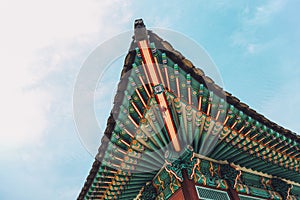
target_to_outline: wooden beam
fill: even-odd
[[[189,177],[186,169],[182,169],[183,180],[182,187],[183,195],[185,200],[199,200],[199,198],[196,189],[194,181],[189,179]]]
[[[231,200],[240,200],[240,199],[237,192],[235,192],[237,191],[232,188],[230,186],[227,191],[228,194]]]

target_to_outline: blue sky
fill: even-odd
[[[146,2],[111,0],[98,1],[88,0],[75,1],[67,0],[40,1],[34,0],[23,1],[17,0],[11,1],[5,0],[0,2],[0,22],[1,26],[0,39],[0,64],[1,68],[0,79],[1,96],[0,113],[1,122],[0,131],[0,199],[7,200],[22,199],[59,199],[75,199],[79,192],[92,165],[93,158],[82,144],[77,133],[73,118],[72,99],[74,84],[82,63],[95,48],[103,42],[120,33],[132,29],[134,19],[143,18],[147,26],[167,28],[181,33],[191,38],[205,48],[219,69],[226,90],[275,122],[300,134],[299,112],[300,93],[300,52],[299,1],[274,0],[270,1],[176,1],[152,1]],[[107,117],[111,108],[112,90],[99,90],[108,98],[103,103],[104,110],[96,111],[101,126],[105,126]],[[119,61],[114,64],[115,70],[107,72],[112,76],[104,80],[106,85],[115,88],[121,67]]]

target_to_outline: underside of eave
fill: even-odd
[[[166,53],[173,61],[179,65],[181,69],[182,69],[188,73],[194,78],[200,82],[204,82],[208,88],[212,89],[213,92],[220,97],[222,97],[225,95],[227,102],[235,107],[239,110],[243,111],[245,114],[250,116],[254,119],[269,127],[291,139],[296,141],[296,142],[300,143],[300,136],[293,132],[289,130],[284,128],[273,122],[268,119],[261,114],[252,109],[246,104],[242,102],[237,98],[233,96],[229,92],[225,91],[219,86],[210,78],[204,74],[204,73],[201,69],[197,68],[193,65],[191,61],[186,58],[178,51],[174,49],[171,44],[161,38],[156,34],[150,31],[148,31],[150,41],[155,43],[157,49],[167,50]]]
[[[170,58],[179,65],[181,69],[182,69],[188,73],[194,78],[200,82],[207,84],[207,88],[208,87],[213,90],[214,93],[221,97],[225,95],[227,102],[254,119],[267,126],[282,134],[286,137],[291,139],[299,143],[300,139],[298,135],[286,129],[267,119],[262,115],[251,109],[245,104],[241,102],[235,97],[230,94],[230,93],[223,91],[223,89],[214,83],[213,80],[205,76],[203,71],[193,66],[193,64],[172,47],[169,43],[163,40],[155,34],[150,31],[148,32],[150,41],[156,44],[157,49],[163,49],[169,58]],[[117,93],[114,99],[114,105],[110,116],[108,120],[106,129],[104,133],[104,136],[101,141],[102,142],[92,168],[79,196],[78,199],[83,199],[91,185],[95,177],[100,166],[109,142],[116,123],[112,115],[119,113],[120,109],[120,105],[124,96],[124,90],[126,89],[127,81],[126,77],[126,72],[132,69],[132,64],[136,55],[135,51],[129,51],[125,59],[123,69],[121,75],[121,80],[118,85]],[[133,40],[130,49],[135,49],[136,45]]]

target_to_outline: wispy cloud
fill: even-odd
[[[261,76],[264,81],[257,84],[253,82],[251,87],[256,87],[254,94],[260,99],[260,103],[256,108],[260,112],[277,123],[287,128],[299,133],[300,129],[298,119],[297,119],[299,96],[295,89],[299,87],[299,72],[299,67],[300,63],[296,52],[299,52],[298,47],[294,46],[300,38],[288,33],[300,30],[296,26],[285,20],[298,18],[289,12],[295,12],[292,8],[298,6],[294,2],[290,2],[283,0],[275,0],[273,1],[261,2],[257,5],[250,4],[245,7],[240,15],[239,24],[240,26],[235,30],[231,36],[232,46],[243,50],[243,56],[247,57],[252,64],[251,69],[255,69],[257,74],[256,79]]]
[[[127,22],[130,17],[130,13],[126,9],[129,3],[122,3],[119,1],[71,1],[67,0],[63,1],[50,1],[42,2],[34,0],[24,1],[5,1],[0,7],[0,23],[2,26],[0,42],[0,52],[2,58],[0,62],[1,70],[0,78],[1,82],[1,91],[4,95],[1,101],[1,109],[0,118],[3,124],[0,128],[0,132],[2,139],[0,143],[1,147],[19,147],[24,144],[35,143],[35,139],[40,137],[45,129],[49,124],[47,116],[52,101],[56,94],[54,94],[56,89],[61,90],[60,88],[41,88],[47,84],[47,78],[53,74],[65,71],[67,66],[79,69],[81,60],[77,63],[72,63],[72,59],[83,53],[83,49],[90,48],[97,40],[99,42],[109,38],[110,34],[116,34],[122,29],[121,25]],[[119,18],[123,19],[119,22],[115,22],[116,26],[107,26],[110,21],[106,18]],[[113,10],[117,10],[118,16],[114,16],[111,14]],[[64,87],[64,85],[60,85],[57,87]]]
[[[299,109],[300,95],[298,91],[298,89],[300,86],[300,81],[296,79],[294,79],[294,80],[286,82],[280,86],[279,85],[278,92],[268,101],[264,102],[262,112],[271,119],[273,120],[282,126],[295,132],[299,134],[300,132],[299,113]],[[296,72],[299,76],[300,74]]]
[[[242,47],[245,51],[245,53],[252,54],[259,53],[264,50],[271,46],[269,40],[264,38],[263,39],[259,37],[260,35],[259,33],[263,27],[272,22],[279,12],[283,10],[287,1],[281,0],[276,0],[272,1],[263,2],[261,5],[257,5],[253,7],[246,5],[242,11],[239,17],[240,25],[236,31],[231,35],[232,45]]]
[[[78,173],[79,161],[88,163],[93,160],[88,155],[89,161],[83,155],[84,150],[76,136],[72,116],[72,97],[73,85],[82,62],[96,45],[125,29],[131,17],[131,13],[128,7],[131,3],[117,0],[96,1],[92,0],[86,1],[80,0],[76,1],[64,0],[44,1],[30,0],[25,2],[21,1],[2,1],[0,7],[0,22],[1,26],[0,49],[1,58],[0,89],[1,93],[0,114],[1,125],[0,130],[0,149],[1,183],[6,186],[0,189],[0,199],[38,199],[41,194],[44,199],[75,199],[86,176]],[[11,192],[14,187],[18,188],[19,192]],[[83,173],[88,173],[89,163]]]
[[[284,0],[274,0],[272,1],[268,1],[266,4],[262,5],[256,7],[253,15],[254,16],[249,19],[248,18],[248,23],[253,25],[264,24],[270,21],[274,15],[283,9],[286,3],[286,1]]]

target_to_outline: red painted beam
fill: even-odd
[[[166,101],[165,90],[164,92],[155,94],[155,97],[157,101],[161,108],[162,115],[165,123],[168,134],[175,150],[175,151],[179,152],[180,150],[180,144],[177,136],[177,132],[172,116],[171,112],[169,108],[167,100]],[[149,77],[151,86],[156,86],[162,83],[158,75],[157,69],[155,68],[155,64],[153,56],[148,44],[148,40],[143,40],[138,42],[138,45],[140,49],[143,61],[145,63],[146,69],[145,73]]]
[[[240,200],[240,199],[237,192],[236,191],[236,190],[230,187],[229,187],[227,191],[228,194],[231,200]]]
[[[182,187],[184,198],[186,200],[199,200],[199,199],[196,189],[195,185],[194,180],[191,180],[187,177],[189,177],[186,169],[183,169],[182,172],[183,176],[183,180]]]

